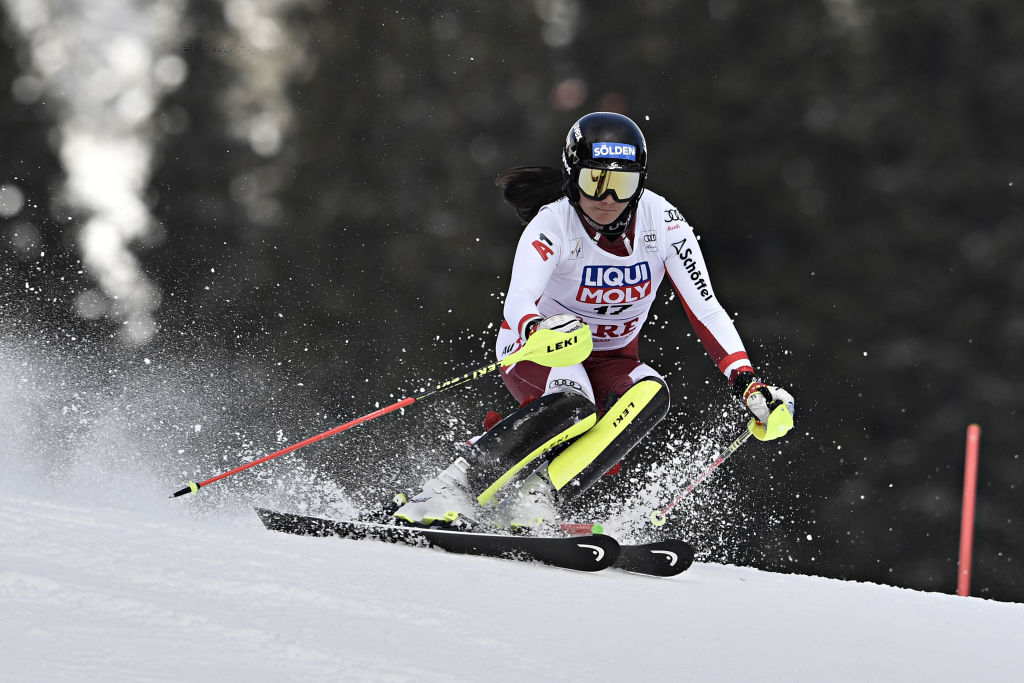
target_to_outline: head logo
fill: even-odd
[[[599,143],[592,143],[592,158],[596,159],[600,158],[623,159],[623,160],[636,161],[636,146],[624,143],[603,142]]]
[[[669,567],[674,567],[678,560],[678,555],[672,551],[662,550],[651,550],[650,552],[653,554],[659,554],[664,555]]]

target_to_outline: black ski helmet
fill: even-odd
[[[600,232],[608,234],[621,234],[631,220],[643,191],[647,170],[647,149],[645,139],[638,126],[626,116],[609,112],[595,112],[584,116],[574,123],[567,135],[562,155],[563,174],[565,183],[565,193],[572,204],[579,207],[580,190],[577,183],[579,171],[583,168],[639,172],[639,185],[622,216],[611,226],[594,226]]]

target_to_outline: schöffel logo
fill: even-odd
[[[649,264],[645,261],[629,266],[586,266],[583,271],[581,285],[578,291],[577,300],[586,304],[620,304],[638,301],[651,294],[651,280]]]
[[[632,161],[636,161],[636,147],[625,143],[615,143],[604,142],[600,143],[592,143],[592,158],[611,158],[628,160]]]

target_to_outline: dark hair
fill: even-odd
[[[514,208],[524,225],[534,218],[542,206],[557,200],[565,195],[562,170],[541,166],[513,168],[501,174],[495,181],[495,185],[501,189],[505,200]]]

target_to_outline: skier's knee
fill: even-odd
[[[563,496],[571,497],[589,488],[607,471],[624,457],[666,416],[670,404],[669,391],[666,383],[660,378],[648,377],[640,380],[615,401],[594,428],[589,431],[552,460],[548,468],[548,476]]]
[[[640,379],[622,388],[613,388],[605,398],[603,409],[607,412],[613,410],[617,403],[629,392],[637,387],[650,387],[650,385],[644,385],[645,382],[651,382],[661,386],[665,391],[657,391],[649,405],[661,408],[660,415],[655,421],[660,421],[667,413],[670,403],[670,392],[667,384],[661,377],[649,376]]]
[[[544,395],[503,419],[476,442],[471,457],[474,466],[469,475],[470,487],[479,495],[481,504],[488,504],[498,490],[514,480],[531,472],[536,465],[536,461],[549,450],[579,436],[595,425],[597,420],[595,405],[586,397],[576,392],[559,392]]]

